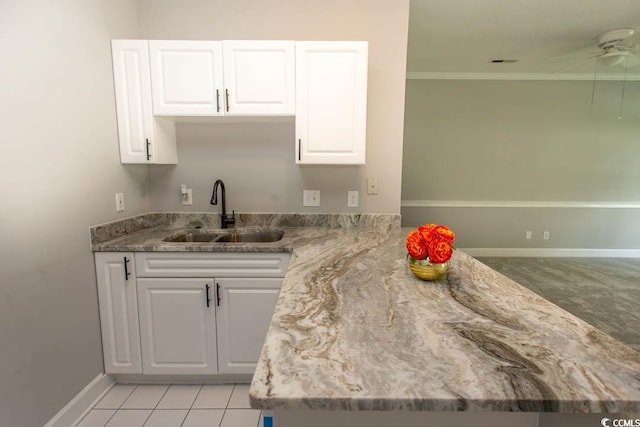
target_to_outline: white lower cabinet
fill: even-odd
[[[215,304],[213,304],[210,296],[213,292],[214,279],[182,278],[140,278],[137,282],[143,369],[143,374],[217,374],[217,365]]]
[[[168,374],[172,375],[197,374],[253,374],[274,310],[282,282],[290,260],[290,254],[277,253],[147,253],[99,252],[95,255],[105,366],[105,372],[117,374]]]
[[[241,373],[253,373],[269,327],[282,283],[282,279],[270,278],[227,278],[216,280],[219,300],[217,310],[218,364],[220,373],[236,374]]]
[[[138,322],[138,310],[134,258],[132,253],[119,252],[115,253],[102,252],[95,254],[97,280],[105,372],[111,374],[138,373],[142,372],[140,341]]]

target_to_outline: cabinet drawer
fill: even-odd
[[[226,253],[188,253],[144,252],[146,253],[135,253],[136,277],[283,277],[286,272],[291,258],[290,253],[248,253],[244,252]]]

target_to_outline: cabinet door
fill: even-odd
[[[295,54],[293,41],[223,41],[224,82],[225,86],[226,110],[226,115],[295,115]]]
[[[174,123],[160,118],[153,118],[152,108],[148,45],[147,40],[112,40],[112,56],[120,153],[122,163],[177,163],[177,154]]]
[[[185,279],[138,279],[138,293],[143,369],[143,374],[217,374],[214,285],[213,280],[191,278]]]
[[[95,254],[100,317],[105,369],[105,373],[142,373],[140,350],[140,338],[138,324],[138,309],[133,254],[120,252],[114,253],[101,252]],[[127,276],[126,272],[131,272]]]
[[[153,109],[154,115],[191,116],[212,116],[223,115],[222,90],[223,86],[222,49],[222,43],[214,41],[162,41],[150,40],[149,44]]]
[[[216,280],[219,290],[219,304],[217,312],[218,360],[220,373],[232,373],[236,374],[245,373],[253,374],[272,318],[283,279],[269,278],[225,278]]]
[[[365,164],[366,129],[368,42],[296,42],[296,162],[303,164]]]

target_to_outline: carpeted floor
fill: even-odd
[[[640,259],[616,258],[548,258],[476,257],[479,261],[491,267],[578,317],[591,324],[640,352]]]

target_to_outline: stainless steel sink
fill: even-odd
[[[215,242],[228,243],[238,243],[251,242],[255,243],[270,242],[275,242],[281,240],[284,234],[284,231],[274,230],[270,230],[268,231],[236,231],[221,235],[215,239]]]
[[[179,234],[168,237],[162,240],[165,242],[211,242],[218,234],[209,233],[191,232],[184,232]]]

